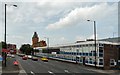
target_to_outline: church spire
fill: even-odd
[[[34,34],[32,38],[38,38],[38,36],[37,32],[34,32]]]

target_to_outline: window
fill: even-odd
[[[110,59],[110,64],[111,66],[114,65],[115,60],[114,59]]]
[[[80,53],[81,57],[83,54],[84,53]]]
[[[88,53],[86,53],[86,56],[88,56]]]
[[[74,52],[74,55],[76,55],[76,52]]]
[[[103,65],[103,59],[99,59],[99,65]]]
[[[92,56],[92,53],[89,53],[89,56]]]
[[[83,57],[85,54],[86,53],[83,53]]]
[[[99,53],[99,57],[103,57],[103,53]]]
[[[80,45],[76,45],[77,49],[79,46]]]
[[[79,53],[76,54],[79,55]]]
[[[104,53],[102,52],[104,51],[99,49],[99,52]]]
[[[99,44],[99,46],[104,46],[104,44]]]
[[[85,63],[88,63],[88,60],[86,58]]]
[[[88,44],[86,44],[86,47],[88,47]]]
[[[89,45],[92,46],[92,44]]]
[[[89,58],[89,63],[92,64],[92,58]]]

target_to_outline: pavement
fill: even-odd
[[[2,74],[3,75],[23,75],[24,74],[25,75],[25,72],[19,63],[18,67],[17,65],[16,67],[13,63],[15,59],[16,61],[16,58],[14,58],[8,57],[7,59],[6,68],[3,64],[2,67],[2,72],[1,70]]]
[[[92,67],[87,66],[86,69],[90,71],[94,71],[100,73],[105,73],[111,75],[120,75],[120,70],[107,70],[99,69]]]
[[[2,74],[2,61],[0,61],[0,75]]]

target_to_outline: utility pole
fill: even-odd
[[[96,49],[97,45],[96,47],[96,21],[93,21],[94,25],[94,38],[95,50],[95,64],[94,62],[96,68],[97,61],[96,63],[96,55],[97,57],[96,52],[97,52]],[[92,20],[88,20],[86,21],[90,21]]]
[[[7,29],[6,24],[6,12],[7,8],[6,10],[7,4],[5,4],[5,34],[4,37],[5,47],[6,51],[7,49],[6,37],[6,27]],[[6,61],[7,53],[5,52],[3,52],[4,58],[4,63],[5,65],[4,66],[6,67]],[[15,7],[17,7],[17,5],[12,5]]]
[[[7,49],[6,36],[6,8],[7,4],[5,4],[5,33],[4,37],[5,41],[4,39],[5,43],[5,49]],[[7,55],[5,51],[4,55],[4,59],[5,63],[4,62],[5,65],[4,66],[6,67],[6,57]]]

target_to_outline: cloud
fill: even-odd
[[[108,28],[109,26],[110,25],[116,25],[115,22],[117,23],[115,17],[114,19],[114,15],[113,11],[117,12],[115,8],[116,5],[112,3],[97,3],[88,1],[88,2],[80,2],[81,0],[78,0],[79,2],[73,1],[75,0],[70,0],[70,2],[67,0],[63,1],[57,0],[52,1],[46,0],[39,0],[40,2],[18,2],[13,4],[17,4],[18,6],[17,8],[11,7],[8,6],[7,13],[7,34],[11,36],[7,36],[7,40],[12,43],[15,43],[20,46],[20,44],[27,43],[31,43],[32,32],[36,31],[40,34],[40,38],[43,36],[48,36],[50,35],[52,39],[50,39],[50,44],[60,44],[73,41],[76,39],[81,40],[85,38],[86,36],[90,37],[91,33],[87,27],[87,32],[86,30],[86,26],[88,25],[82,23],[81,22],[85,21],[85,19],[93,19],[98,20],[102,19],[102,23],[97,21],[97,25],[103,25],[100,27],[105,27],[103,31],[100,30],[104,28],[99,29],[100,31],[100,33],[104,33],[107,37],[111,31],[111,30],[115,31],[115,27],[113,30],[112,27]],[[3,36],[1,37],[0,38],[1,40],[4,39],[4,2],[0,8],[3,11],[0,11],[0,13],[2,17],[0,17],[0,25],[1,23],[0,29],[2,30],[0,36]],[[55,31],[57,32],[52,31],[49,31],[45,30],[45,26],[48,30],[55,29],[59,29],[61,28],[61,30]],[[62,28],[66,27],[70,27],[70,28],[66,29],[62,29]],[[12,2],[8,2],[8,3],[12,4],[14,3]],[[110,20],[106,21],[107,17]],[[79,26],[75,26],[76,24],[80,25]],[[24,36],[26,38],[24,38],[20,36]],[[108,15],[113,17],[111,17],[109,18]],[[82,0],[82,1],[86,1],[88,0]],[[76,36],[80,34],[81,36]],[[47,25],[49,26],[46,27],[46,24]],[[107,32],[108,30],[109,28],[109,32]],[[108,29],[106,30],[107,27]],[[107,33],[108,35],[105,34]],[[102,15],[101,13],[102,11]],[[73,26],[71,27],[69,26]],[[92,28],[91,26],[90,28]],[[100,28],[99,26],[98,28]],[[101,36],[103,36],[102,34]],[[87,23],[89,24],[88,22]],[[80,23],[80,24],[77,23]],[[12,36],[13,35],[15,36]]]
[[[48,26],[45,28],[50,30],[57,29],[58,29],[74,25],[78,24],[80,21],[84,21],[88,19],[97,20],[101,20],[107,17],[107,16],[114,15],[115,11],[117,11],[117,5],[116,4],[110,5],[107,3],[100,3],[102,4],[92,6],[90,7],[86,7],[88,6],[84,7],[76,8],[69,13],[63,18],[60,18],[59,21],[56,22],[48,25]],[[102,11],[102,16],[101,14]]]
[[[29,45],[31,41],[30,40],[28,36],[23,36],[17,35],[11,35],[7,36],[7,43],[17,44],[17,48],[20,48],[21,44],[29,43]],[[24,38],[26,37],[27,39]]]

